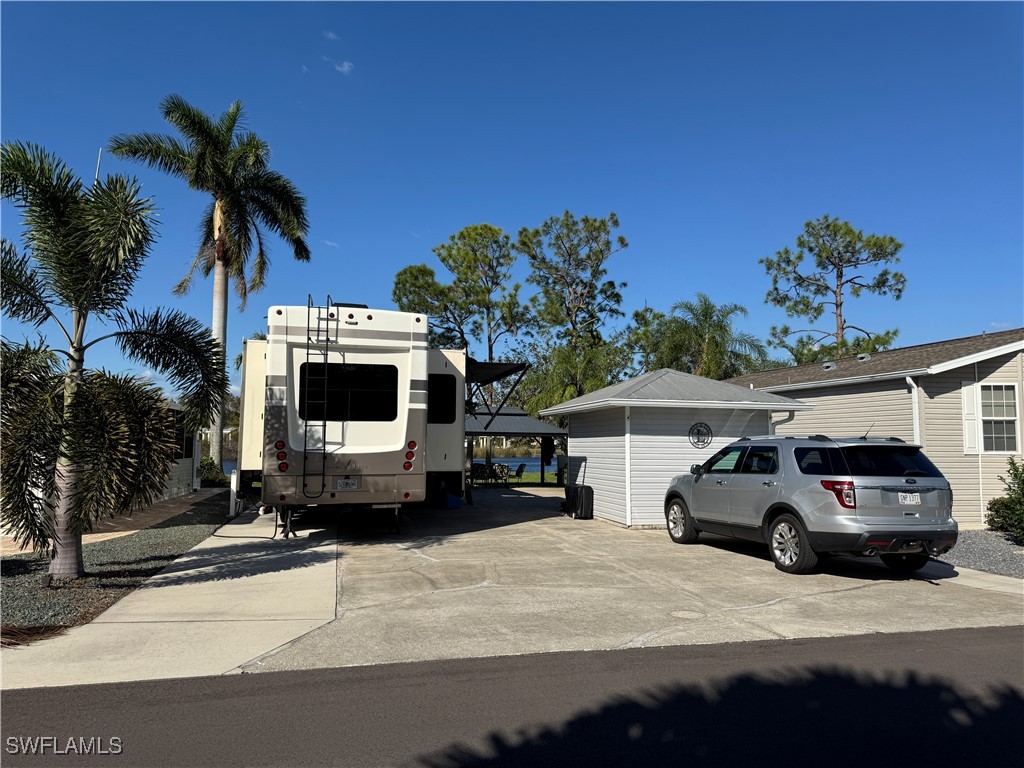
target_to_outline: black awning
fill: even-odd
[[[521,362],[483,362],[467,357],[466,368],[466,384],[488,385],[520,373],[524,371],[529,367],[529,363]]]

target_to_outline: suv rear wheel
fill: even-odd
[[[777,568],[785,573],[798,574],[809,573],[817,566],[818,557],[809,544],[806,532],[798,519],[791,514],[783,514],[774,520],[769,529],[768,543],[770,555]]]
[[[931,557],[926,553],[920,552],[918,553],[890,554],[883,554],[879,557],[885,565],[896,572],[903,573],[912,573],[917,571],[924,567],[929,561]]]
[[[666,509],[666,521],[669,534],[672,540],[677,543],[687,544],[696,542],[699,534],[684,502],[680,499],[673,498]]]

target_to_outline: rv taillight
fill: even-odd
[[[276,457],[279,461],[283,461],[285,460],[287,456],[286,452],[283,451],[279,451],[276,456]]]
[[[409,441],[408,446],[409,450],[415,450],[417,447],[417,443],[414,441]]]
[[[283,440],[279,440],[275,442],[274,446],[276,450],[283,450],[285,447],[285,443]]]
[[[404,498],[407,499],[411,498],[411,493],[407,492],[404,493]]]
[[[411,462],[407,461],[403,464],[403,468],[407,471],[411,470],[413,468],[413,464]]]
[[[854,485],[851,481],[819,481],[823,487],[833,493],[841,506],[848,509],[856,509],[856,501]]]
[[[415,458],[415,456],[414,452],[410,451],[408,451],[405,456],[406,460],[411,460]]]
[[[279,471],[284,472],[288,470],[289,465],[285,462],[281,462],[278,466]]]

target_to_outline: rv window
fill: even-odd
[[[317,363],[302,363],[299,372],[299,418],[309,421],[337,421],[380,422],[393,421],[397,418],[398,400],[398,368],[392,365]]]
[[[428,423],[435,424],[453,424],[456,420],[456,376],[449,374],[429,374],[428,379],[428,397],[427,401]]]

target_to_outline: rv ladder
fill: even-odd
[[[306,363],[304,369],[305,415],[303,426],[303,495],[308,498],[320,498],[326,489],[326,451],[328,392],[328,355],[330,339],[330,326],[333,321],[329,316],[332,301],[329,295],[326,308],[315,306],[309,294],[307,309]]]

